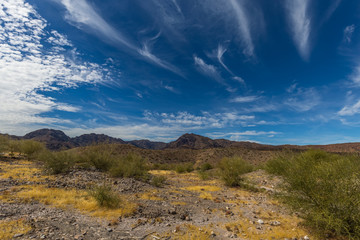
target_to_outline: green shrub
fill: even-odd
[[[200,166],[200,171],[204,171],[202,172],[207,171],[213,169],[213,166],[209,163],[205,163]]]
[[[312,150],[287,158],[289,159],[279,158],[274,160],[267,166],[268,172],[280,174],[285,179],[285,190],[282,197],[293,208],[301,212],[307,224],[315,228],[324,235],[343,235],[350,239],[360,239],[360,161],[358,157],[332,154],[321,151]]]
[[[114,164],[114,154],[112,150],[111,145],[107,145],[101,144],[102,145],[97,145],[86,148],[81,154],[80,161],[83,163],[88,163],[92,166],[93,166],[97,169],[103,171],[109,171]]]
[[[241,184],[243,180],[241,176],[243,174],[252,171],[253,167],[249,163],[245,161],[241,158],[236,156],[232,157],[227,157],[222,159],[219,164],[219,175],[222,180],[225,184],[225,185],[233,187],[234,186],[241,186]]]
[[[44,162],[44,166],[46,170],[50,172],[52,174],[56,174],[65,173],[69,171],[74,165],[76,161],[77,157],[74,153],[65,151],[57,152],[44,151],[36,158],[39,160],[43,162]]]
[[[0,136],[0,154],[4,153],[4,152],[8,151],[9,145],[9,141],[10,141],[8,137],[9,136],[1,135]]]
[[[113,191],[110,186],[104,185],[99,185],[90,190],[90,194],[97,202],[99,206],[109,208],[117,208],[120,206],[121,200],[119,196],[114,192]]]
[[[153,176],[151,180],[150,184],[156,187],[162,187],[164,184],[166,180],[166,177],[164,176]]]
[[[192,162],[188,162],[188,163],[179,164],[175,165],[175,170],[177,173],[181,173],[190,172],[194,171],[194,164]]]
[[[210,178],[208,172],[206,171],[199,170],[198,173],[199,178],[202,180],[208,180]]]
[[[145,160],[140,156],[136,154],[130,154],[123,156],[119,156],[114,160],[114,164],[112,168],[110,170],[110,174],[114,177],[132,177],[138,179],[142,179],[146,177],[147,175],[147,168],[145,162]]]
[[[23,140],[19,141],[19,152],[25,154],[28,159],[33,159],[38,154],[39,154],[46,149],[43,143],[37,141],[31,140]]]

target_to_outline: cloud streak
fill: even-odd
[[[254,46],[252,36],[251,34],[249,20],[245,10],[244,11],[244,7],[241,2],[234,0],[230,0],[230,3],[235,13],[235,16],[237,21],[238,29],[242,39],[243,39],[244,48],[243,52],[246,56],[253,57],[254,55]]]
[[[310,45],[311,23],[311,19],[308,12],[309,0],[286,0],[285,5],[286,13],[292,35],[293,40],[298,51],[302,58],[306,61],[309,57],[310,51]]]
[[[100,14],[96,12],[92,6],[85,0],[79,0],[75,1],[69,0],[55,0],[66,8],[67,12],[65,19],[78,28],[88,30],[96,35],[101,39],[109,42],[113,45],[117,47],[121,46],[127,48],[124,50],[130,50],[139,54],[147,60],[152,63],[162,68],[166,69],[175,73],[175,74],[182,75],[180,71],[177,68],[156,56],[149,51],[149,46],[145,42],[141,48],[140,48],[130,40],[120,31],[111,26],[108,22],[106,22]]]

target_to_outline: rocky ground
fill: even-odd
[[[263,191],[256,192],[237,188],[228,188],[215,178],[207,180],[201,180],[196,172],[183,174],[178,174],[172,171],[152,171],[151,175],[166,176],[165,186],[159,188],[143,182],[132,179],[119,179],[111,178],[100,172],[87,170],[75,170],[65,175],[49,176],[44,174],[38,164],[22,160],[4,158],[0,160],[0,239],[231,239],[315,239],[310,232],[301,226],[301,220],[296,215],[292,214],[274,199],[274,192],[278,190],[279,179],[270,176],[261,170],[250,173],[246,177],[247,181]],[[124,201],[121,207],[121,211],[101,209],[94,207],[87,207],[92,200],[88,193],[88,189],[95,184],[110,184]]]

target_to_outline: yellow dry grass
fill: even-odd
[[[55,178],[52,176],[48,176],[42,175],[42,171],[39,169],[32,166],[35,165],[31,162],[22,160],[21,161],[5,162],[0,162],[0,167],[2,171],[0,173],[0,179],[6,179],[11,177],[12,178],[18,180],[36,182],[41,182],[49,180],[53,180]]]
[[[193,225],[187,224],[183,224],[185,225],[177,226],[175,232],[167,233],[160,235],[157,236],[161,238],[161,239],[165,239],[171,237],[171,239],[180,240],[206,240],[211,239],[211,230],[207,227],[200,227]],[[151,239],[153,238],[148,238]]]
[[[6,201],[12,201],[15,199],[27,202],[36,201],[48,205],[63,209],[70,208],[75,208],[88,215],[96,217],[100,217],[110,219],[117,218],[120,216],[126,216],[130,215],[135,211],[136,205],[127,201],[123,200],[121,202],[121,206],[116,209],[109,209],[104,207],[100,207],[97,202],[88,192],[83,190],[69,189],[47,188],[44,186],[39,185],[37,186],[26,186],[18,187],[11,192],[13,193],[2,195],[1,198]]]
[[[175,171],[167,170],[150,170],[149,173],[153,175],[166,175],[164,176],[170,175],[174,175],[176,174]]]
[[[162,198],[157,195],[158,191],[152,191],[150,192],[146,192],[139,195],[137,195],[140,199],[145,200],[159,201],[163,201],[163,198]]]
[[[13,238],[15,234],[25,234],[31,230],[31,226],[30,225],[26,223],[24,219],[19,219],[17,220],[0,220],[0,239],[5,240],[11,239]]]
[[[171,204],[175,206],[179,206],[182,205],[183,206],[188,204],[185,202],[178,201],[174,201],[169,203],[171,203]]]
[[[190,191],[201,192],[199,193],[204,192],[209,192],[220,191],[221,189],[221,188],[217,186],[205,185],[203,186],[191,186],[182,188],[182,189]]]
[[[264,215],[260,215],[263,217],[259,217],[266,223],[260,226],[264,229],[264,231],[256,229],[256,224],[252,223],[246,219],[242,219],[236,222],[230,223],[225,224],[225,228],[229,231],[242,235],[244,239],[258,240],[265,239],[283,239],[288,238],[290,239],[296,237],[298,239],[307,235],[312,239],[316,239],[314,237],[309,235],[301,225],[301,221],[299,218],[292,216],[279,216],[279,215],[266,218]],[[280,225],[276,226],[272,226],[269,224],[273,221],[279,221]]]

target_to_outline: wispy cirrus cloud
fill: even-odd
[[[292,84],[286,91],[290,94],[289,95],[285,101],[284,100],[285,105],[289,106],[292,109],[296,111],[301,112],[309,111],[320,103],[321,97],[318,91],[314,88],[306,88],[298,87],[296,83]]]
[[[181,75],[181,71],[169,63],[163,60],[151,53],[147,42],[143,43],[143,47],[139,47],[119,30],[114,28],[106,21],[103,18],[99,13],[95,11],[93,7],[85,0],[79,0],[75,1],[69,0],[54,0],[66,7],[67,13],[64,18],[78,28],[83,30],[87,30],[96,35],[101,39],[110,43],[117,47],[125,48],[125,50],[130,50],[139,54],[152,63],[158,66],[173,72],[176,74]]]
[[[241,96],[231,99],[230,102],[242,103],[246,103],[253,102],[261,98],[262,97],[254,95],[252,96]]]
[[[194,61],[195,65],[199,71],[203,74],[208,76],[218,81],[219,82],[223,82],[223,80],[219,72],[215,66],[210,64],[205,63],[205,61],[199,57],[195,56],[194,57]]]
[[[106,70],[102,66],[89,62],[85,62],[70,56],[77,54],[67,37],[54,30],[48,29],[46,20],[40,16],[34,8],[23,0],[14,1],[10,0],[4,0],[0,6],[0,19],[7,24],[0,25],[0,86],[0,102],[0,125],[2,129],[12,130],[16,133],[25,127],[32,128],[37,124],[46,125],[67,124],[71,121],[41,116],[41,114],[54,111],[78,112],[82,108],[59,102],[54,98],[46,96],[46,92],[60,91],[65,88],[75,88],[82,84],[102,84],[107,81]],[[47,42],[47,47],[44,46],[43,42]]]
[[[339,110],[337,114],[340,116],[352,116],[356,114],[360,113],[360,100],[358,100],[355,104],[346,106],[344,106],[340,111]]]
[[[289,22],[289,25],[293,40],[302,58],[306,61],[309,57],[310,51],[310,44],[311,24],[312,24],[310,15],[308,11],[309,7],[309,0],[286,0],[285,3],[286,14]]]
[[[193,127],[194,129],[213,128],[222,128],[234,124],[245,125],[249,122],[254,122],[255,116],[251,115],[247,115],[241,114],[234,112],[214,113],[204,112],[200,115],[191,114],[185,111],[184,112],[168,113],[161,113],[145,111],[144,115],[146,119],[152,121],[159,122],[170,125],[176,125],[186,127]]]
[[[244,49],[243,52],[246,56],[253,57],[254,55],[254,46],[251,31],[249,19],[243,5],[243,1],[231,0],[230,1],[230,3],[233,8],[237,22],[238,27],[239,31],[239,34],[243,40]]]
[[[352,42],[352,36],[355,30],[355,26],[353,23],[352,25],[346,26],[344,30],[344,32],[343,41],[348,44]]]

